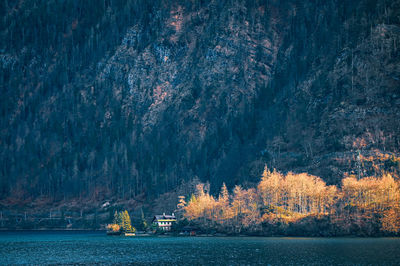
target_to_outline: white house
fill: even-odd
[[[170,231],[171,229],[172,224],[176,222],[176,218],[173,212],[172,215],[166,215],[164,212],[163,215],[155,215],[152,222],[154,226],[155,225],[158,226],[161,230],[166,231]]]

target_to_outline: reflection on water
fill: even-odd
[[[49,264],[102,263],[106,264],[115,263],[188,265],[186,264],[247,265],[255,264],[266,265],[293,265],[328,264],[332,265],[347,264],[400,265],[400,238],[276,238],[232,237],[221,238],[205,237],[113,237],[107,236],[102,232],[0,232],[0,265],[9,264]]]

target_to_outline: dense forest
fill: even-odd
[[[400,185],[389,173],[379,177],[366,177],[359,179],[355,176],[348,176],[343,179],[340,189],[334,185],[328,186],[321,178],[303,173],[299,174],[289,173],[285,175],[276,171],[270,172],[266,166],[261,180],[256,188],[244,189],[240,186],[236,186],[230,195],[225,184],[221,188],[219,196],[215,198],[209,194],[209,184],[199,183],[187,203],[182,196],[178,205],[179,214],[206,232],[218,232],[234,234],[273,235],[313,235],[317,236],[362,235],[362,236],[395,234],[400,232]]]
[[[271,210],[258,210],[256,228],[276,215],[290,219],[310,214],[337,214],[340,218],[345,211],[368,213],[357,204],[370,205],[362,200],[349,209],[346,186],[367,186],[371,183],[392,182],[390,176],[398,183],[400,167],[400,0],[374,0],[353,1],[243,0],[78,0],[0,0],[0,228],[21,220],[27,221],[39,212],[42,217],[76,217],[86,226],[98,227],[103,220],[110,219],[115,210],[127,209],[137,217],[142,211],[149,217],[156,211],[171,212],[182,184],[192,184],[195,179],[212,184],[205,194],[216,195],[224,182],[229,190],[242,186],[248,202]],[[282,178],[284,184],[300,178],[305,186],[316,186],[330,195],[336,189],[341,197],[317,203],[312,198],[316,195],[283,193],[280,203],[261,188],[266,181],[257,184],[266,164],[278,171],[271,176]],[[390,208],[377,203],[374,209],[386,215]]]

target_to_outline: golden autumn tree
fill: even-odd
[[[122,212],[122,227],[125,232],[132,232],[132,233],[136,231],[136,230],[131,224],[131,219],[129,214],[127,210],[126,210]]]
[[[353,231],[370,234],[380,229],[385,232],[396,233],[400,232],[400,192],[399,183],[389,173],[379,177],[366,177],[358,180],[355,176],[348,176],[343,179],[341,189],[333,185],[329,186],[319,177],[304,173],[291,173],[283,174],[275,170],[270,171],[266,166],[257,188],[244,189],[240,186],[235,186],[230,196],[227,187],[223,184],[217,199],[210,195],[208,186],[200,183],[196,186],[196,190],[187,205],[183,207],[184,216],[204,227],[239,233],[244,231],[252,231],[263,230],[264,226],[270,226],[286,230],[287,227],[297,223],[310,226],[314,226],[320,222],[325,223],[324,227],[349,233]]]
[[[242,227],[243,226],[241,222],[242,214],[242,210],[244,206],[245,196],[245,194],[241,186],[235,186],[233,193],[232,210],[234,217],[233,221],[233,225],[236,231],[239,232],[241,231]]]
[[[187,204],[185,200],[185,196],[178,196],[178,201],[176,213],[178,217],[179,220],[183,215],[184,213],[184,210]]]
[[[385,173],[382,177],[366,177],[358,180],[353,176],[346,177],[342,181],[342,186],[343,196],[342,200],[344,206],[347,210],[347,214],[357,218],[372,219],[373,214],[379,214],[381,217],[382,230],[390,232],[399,232],[400,224],[399,220],[400,216],[400,192],[399,185],[390,174]]]
[[[400,210],[399,206],[395,206],[397,207],[394,207],[384,211],[381,220],[382,226],[382,230],[388,232],[399,233],[400,231]]]
[[[120,231],[129,232],[135,232],[136,230],[131,224],[131,220],[129,214],[127,210],[119,212],[115,211],[114,216],[113,223],[108,225],[107,224],[107,229],[114,232]]]
[[[243,200],[241,208],[241,223],[243,227],[252,231],[258,228],[258,226],[260,223],[260,209],[258,197],[257,192],[255,188],[250,188],[246,190],[242,190],[242,196]]]
[[[264,169],[261,180],[258,186],[258,191],[262,199],[265,206],[275,207],[281,205],[282,196],[281,196],[283,180],[283,175],[274,170],[272,173],[266,166]]]
[[[223,184],[216,204],[216,208],[217,222],[223,225],[228,223],[233,216],[233,214],[230,205],[229,192],[224,182]]]
[[[261,198],[264,209],[263,221],[271,221],[278,219],[282,219],[286,221],[292,221],[310,215],[326,215],[332,212],[332,209],[337,199],[337,188],[334,186],[327,186],[325,182],[319,177],[303,173],[297,174],[289,172],[288,174],[284,175],[275,170],[271,172],[266,166],[256,192]]]
[[[204,184],[199,183],[196,187],[196,193],[191,198],[189,202],[185,208],[185,217],[191,220],[201,219],[204,223],[215,220],[215,210],[216,202],[213,196],[209,195],[209,193],[204,191]]]

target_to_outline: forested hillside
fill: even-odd
[[[365,0],[361,1],[233,0],[190,1],[186,0],[48,0],[1,0],[0,45],[0,207],[4,210],[12,207],[46,202],[46,208],[79,200],[95,202],[132,200],[141,204],[152,200],[197,176],[203,182],[210,181],[212,194],[217,194],[224,181],[230,189],[236,185],[257,186],[265,166],[283,171],[305,172],[321,177],[327,184],[340,186],[346,174],[358,177],[381,176],[389,171],[397,181],[400,167],[400,0]]]

